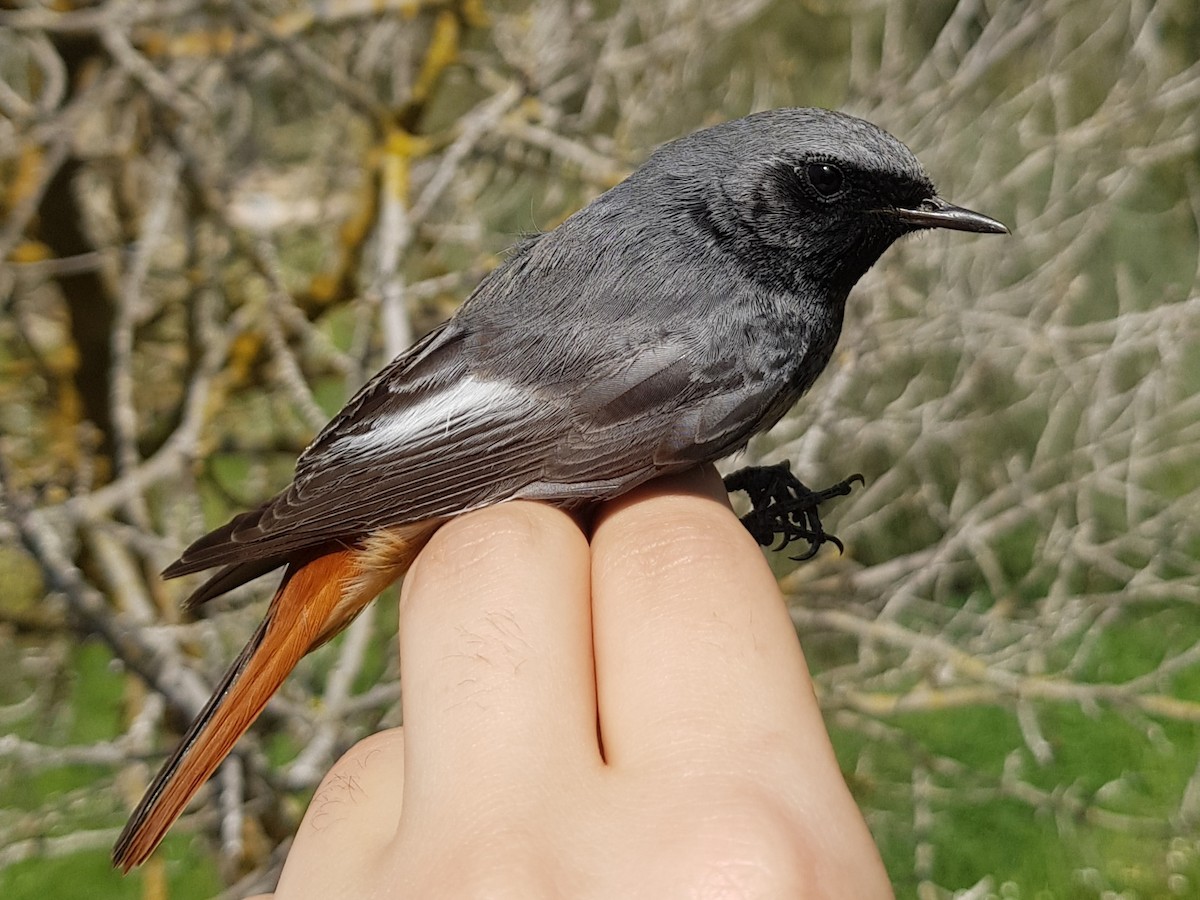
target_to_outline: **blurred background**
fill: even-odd
[[[229,898],[270,886],[311,790],[337,755],[360,736],[399,721],[393,590],[342,638],[306,660],[147,867],[125,880],[108,870],[107,853],[133,801],[259,617],[272,585],[256,582],[187,621],[176,606],[191,585],[156,577],[188,541],[286,484],[299,450],[373,370],[451,312],[521,234],[550,228],[634,168],[659,143],[706,125],[781,104],[838,107],[875,121],[913,147],[946,197],[1005,220],[1012,238],[935,234],[896,246],[853,293],[838,356],[799,408],[737,462],[788,458],[810,484],[864,472],[868,485],[832,507],[826,522],[847,544],[802,567],[772,555],[815,675],[842,765],[902,897],[1200,897],[1200,8],[1191,0],[651,0],[332,0],[0,1],[0,896],[23,897]]]

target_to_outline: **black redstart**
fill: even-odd
[[[848,291],[890,245],[904,235],[931,227],[1003,234],[1000,222],[942,201],[914,155],[895,138],[859,118],[818,109],[777,109],[712,127],[663,146],[641,168],[553,230],[520,243],[449,320],[384,368],[357,394],[299,457],[293,482],[272,499],[194,542],[164,574],[169,577],[217,569],[186,603],[190,608],[278,567],[286,570],[265,618],[134,811],[114,850],[114,864],[126,870],[143,862],[301,657],[336,634],[385,586],[403,574],[438,524],[459,513],[519,497],[570,506],[611,498],[649,479],[724,457],[779,420],[826,367],[839,335]],[[822,499],[848,490],[848,482],[814,493],[779,468],[735,473],[726,486],[750,492],[755,508],[746,521],[759,543],[807,537],[813,551],[826,539],[815,510]]]

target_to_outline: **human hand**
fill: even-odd
[[[284,867],[274,898],[570,898],[867,898],[892,896],[882,862],[838,768],[790,618],[762,553],[732,513],[719,477],[708,467],[682,476],[660,479],[600,508],[590,541],[570,515],[545,505],[517,501],[462,516],[440,528],[406,577],[401,598],[400,643],[405,725],[362,740],[333,767],[313,798]]]

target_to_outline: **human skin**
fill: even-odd
[[[400,606],[400,653],[405,725],[364,739],[338,760],[315,794],[283,868],[275,899],[332,898],[655,898],[872,898],[893,896],[880,857],[837,765],[793,625],[765,557],[734,515],[715,469],[657,480],[599,508],[588,533],[572,516],[544,504],[513,502],[461,516],[439,529],[404,582]]]

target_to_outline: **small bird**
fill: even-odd
[[[356,394],[299,457],[293,481],[280,494],[194,542],[163,574],[168,578],[216,569],[185,603],[187,610],[280,567],[283,578],[262,622],[152,783],[114,846],[113,864],[127,871],[143,862],[303,655],[338,634],[385,586],[402,576],[439,524],[460,513],[513,499],[540,500],[567,508],[610,499],[650,479],[725,457],[777,422],[825,369],[839,336],[849,290],[896,239],[927,228],[1006,234],[1001,222],[941,200],[916,157],[897,139],[862,119],[818,108],[769,110],[694,133],[660,148],[640,169],[554,229],[520,242],[451,318],[385,367]],[[815,492],[778,468],[737,472],[726,487],[748,491],[755,505],[746,523],[759,543],[807,537],[812,550],[835,537],[824,534],[815,511],[820,501],[847,491],[852,480]]]

